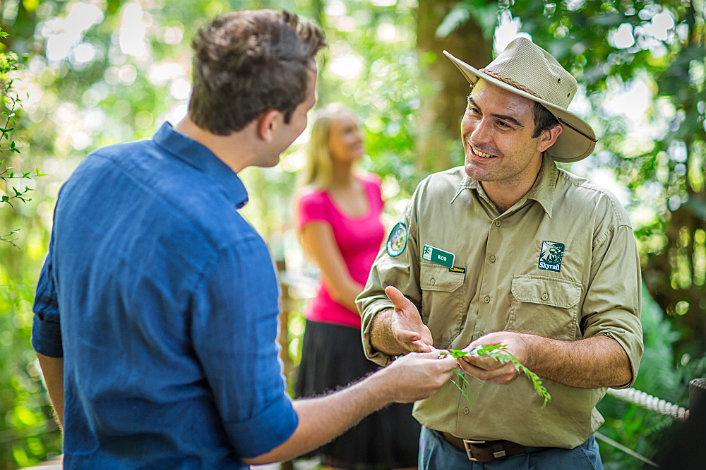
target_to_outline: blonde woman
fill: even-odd
[[[301,363],[296,388],[297,397],[319,395],[356,381],[378,367],[364,357],[360,336],[360,318],[354,300],[364,287],[370,270],[385,235],[385,231],[380,219],[383,206],[379,177],[357,171],[357,164],[364,154],[363,138],[356,117],[348,108],[335,104],[322,108],[312,124],[307,164],[302,173],[302,187],[297,202],[299,236],[305,252],[320,268],[321,282],[317,295],[308,308]],[[416,468],[420,425],[411,417],[411,405],[393,405],[372,415],[337,439],[318,450],[324,468],[366,469]]]

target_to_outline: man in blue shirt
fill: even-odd
[[[271,166],[307,125],[307,113],[315,103],[316,67],[314,57],[326,41],[320,29],[287,13],[262,10],[225,14],[200,30],[194,40],[193,89],[188,116],[173,128],[166,122],[151,140],[106,147],[90,154],[61,189],[55,211],[52,238],[37,289],[33,340],[57,415],[64,428],[65,468],[237,469],[290,458],[320,446],[372,412],[392,402],[413,401],[428,396],[448,380],[457,362],[434,353],[408,356],[345,390],[323,397],[292,402],[286,395],[277,348],[278,284],[269,252],[261,236],[237,213],[249,197],[236,173],[249,166]]]

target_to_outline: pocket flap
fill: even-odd
[[[450,272],[449,268],[431,263],[423,263],[420,270],[420,286],[422,290],[432,291],[451,292],[459,288],[464,283],[465,273]]]
[[[563,308],[569,308],[575,306],[580,300],[582,288],[581,284],[572,281],[561,279],[554,279],[532,276],[515,276],[512,281],[511,291],[513,296],[520,301],[553,306]]]

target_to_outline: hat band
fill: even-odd
[[[544,99],[536,93],[523,85],[511,79],[500,74],[484,68],[479,70],[479,71],[488,75],[507,84],[531,95],[539,99]]]

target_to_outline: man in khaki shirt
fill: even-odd
[[[387,243],[378,256],[366,286],[356,302],[363,316],[363,344],[368,357],[381,365],[406,352],[500,344],[541,377],[552,399],[545,407],[527,377],[519,377],[515,367],[487,357],[461,358],[458,363],[470,380],[470,405],[451,381],[434,396],[416,403],[413,415],[424,425],[420,445],[420,468],[451,470],[455,468],[603,468],[593,434],[604,421],[594,407],[609,387],[628,387],[635,379],[643,349],[640,315],[641,283],[638,254],[630,222],[616,198],[583,179],[557,168],[554,161],[571,162],[587,157],[596,143],[592,127],[566,109],[576,90],[576,80],[545,51],[523,38],[515,40],[486,68],[478,70],[447,54],[473,86],[461,126],[466,165],[426,177],[417,188],[403,220],[393,228]]]

